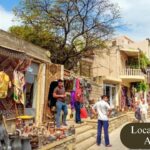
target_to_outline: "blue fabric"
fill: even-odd
[[[74,107],[75,105],[76,116],[75,114],[76,118],[75,119],[76,123],[81,121],[80,112],[80,106],[81,108],[80,103],[79,101],[76,101]]]
[[[61,112],[63,109],[64,114],[63,115],[63,124],[66,124],[66,119],[68,112],[67,106],[66,103],[62,102],[58,100],[57,99],[56,106],[57,110],[56,117],[56,125],[58,129],[60,126],[60,118]]]
[[[105,145],[109,145],[110,144],[109,140],[108,129],[109,125],[108,121],[106,121],[98,120],[98,124],[97,133],[97,144],[100,145],[101,144],[101,140],[102,126],[104,129],[104,135],[105,141]]]

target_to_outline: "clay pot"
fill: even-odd
[[[20,137],[17,136],[15,137],[14,138],[12,141],[12,145],[11,143],[12,150],[22,150],[21,140]]]

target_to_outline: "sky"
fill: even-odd
[[[123,24],[124,22],[125,26],[116,32],[116,35],[126,35],[130,37],[132,39],[136,41],[143,40],[147,38],[150,38],[150,0],[110,0],[119,5],[121,13]],[[19,24],[18,22],[14,22],[15,17],[12,11],[12,10],[19,2],[19,0],[0,0],[0,29],[6,30],[7,31],[10,26]]]

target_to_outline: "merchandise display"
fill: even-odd
[[[6,98],[7,96],[9,84],[10,80],[9,77],[5,72],[1,71],[0,74],[0,98]]]

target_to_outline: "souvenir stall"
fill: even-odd
[[[20,144],[22,139],[24,143],[24,141],[16,132],[17,123],[16,123],[19,118],[19,117],[24,116],[24,112],[25,94],[25,84],[26,84],[24,75],[26,70],[30,65],[31,63],[31,59],[25,53],[12,50],[2,47],[0,47],[0,114],[1,130],[5,131],[5,134],[4,139],[0,139],[3,140],[7,140],[3,146],[1,142],[0,141],[0,146],[2,146],[2,148],[10,146],[13,148],[19,143],[14,141],[16,141],[20,140]],[[29,144],[30,145],[28,137],[24,139],[27,140]],[[19,147],[21,144],[17,146]]]
[[[80,77],[70,73],[69,74],[65,73],[64,80],[64,85],[67,95],[67,105],[68,103],[69,112],[68,119],[71,119],[73,117],[74,107],[75,98],[77,94],[80,94],[82,96],[83,100],[83,102],[81,108],[81,118],[87,118],[88,116],[89,111],[90,113],[89,107],[90,109],[90,100],[89,96],[91,92],[92,89],[91,86],[90,82],[86,79],[82,77]]]
[[[26,70],[30,65],[31,63],[31,59],[26,55],[24,53],[14,52],[8,49],[2,49],[1,47],[0,52],[0,100],[0,111],[6,119],[15,119],[16,117],[24,114],[25,93],[25,78],[24,74]]]
[[[49,121],[42,123],[42,118],[41,116],[44,108],[44,103],[45,89],[43,88],[45,85],[45,64],[40,62],[39,67],[35,67],[34,59],[32,59],[24,53],[2,48],[0,50],[0,116],[2,116],[2,123],[4,128],[3,129],[6,133],[6,137],[4,134],[4,139],[9,142],[4,144],[3,147],[10,147],[13,149],[21,149],[25,150],[35,149],[39,148],[51,143],[62,139],[68,136],[74,135],[75,131],[73,127],[70,127],[64,130],[55,130],[51,125]],[[32,108],[32,107],[36,109],[36,113],[34,117],[26,113],[26,108]],[[39,69],[32,69],[37,68]],[[1,127],[1,120],[0,125]],[[0,144],[1,146],[1,141]]]

